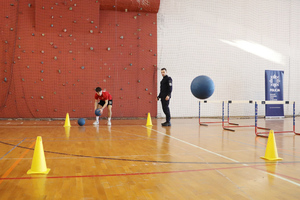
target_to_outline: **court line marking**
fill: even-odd
[[[1,160],[13,150],[23,142],[26,138],[23,139],[23,140],[16,145],[4,155],[0,158],[0,160]]]
[[[285,177],[299,181],[300,181],[300,179],[293,177],[288,176],[286,175],[273,172],[269,172],[266,170],[258,168],[256,168],[260,166],[252,166],[252,168],[254,168],[258,170],[263,171],[270,175],[272,175],[279,178],[286,179],[284,177]],[[278,175],[283,176],[283,177],[278,177]],[[288,179],[285,181],[290,181]]]
[[[281,151],[293,153],[300,153],[300,152],[296,151],[288,150],[290,149],[279,148]],[[256,137],[256,141],[260,144],[265,147],[268,145],[266,144],[261,142],[260,140],[264,138],[258,137]],[[290,155],[290,154],[280,152],[282,153],[280,154],[287,155],[298,158],[299,156]],[[266,137],[265,139],[267,139]]]
[[[54,125],[50,124],[48,125],[42,124],[40,127],[37,123],[37,125],[30,125],[24,124],[26,125],[14,124],[10,125],[12,126],[4,125],[0,124],[0,127],[7,128],[14,128],[18,127],[27,128],[40,128],[51,127],[55,128],[60,127],[64,128],[63,126],[59,125]],[[124,127],[130,127],[135,126],[139,127],[142,125],[121,125],[115,124],[114,127],[119,127],[117,128]],[[103,129],[107,129],[108,127],[107,125],[103,124],[102,124],[98,126],[99,128]],[[92,128],[90,127],[97,128],[97,126],[94,125],[86,125],[83,127]],[[76,125],[78,124],[71,124],[73,128],[79,128],[81,127]],[[36,124],[35,122],[34,124]]]
[[[231,139],[225,138],[223,138],[229,141],[233,141],[233,142],[249,146],[258,148],[263,149],[265,149],[267,145],[267,144],[261,142],[260,140],[262,139],[266,139],[268,138],[256,137],[256,139],[255,139],[258,143],[262,145],[263,146],[254,146],[256,145],[246,143]],[[277,148],[281,150],[281,154],[284,155],[292,156],[294,158],[300,158],[300,156],[296,156],[286,153],[284,153],[285,151],[293,153],[293,152],[298,153],[300,153],[300,152],[296,151],[293,151],[288,149],[282,148]],[[217,136],[215,137],[222,138],[221,136]]]
[[[181,142],[189,145],[202,150],[215,155],[231,161],[238,163],[241,163],[238,161],[230,158],[217,153],[201,147],[190,143],[185,141],[172,136],[166,134],[157,130],[144,126],[142,126],[146,128],[154,131],[165,136],[167,136],[171,138]]]
[[[142,160],[126,158],[122,158],[124,157],[123,155],[115,156],[102,156],[82,155],[69,153],[59,152],[48,151],[46,150],[43,152],[47,153],[58,154],[56,155],[73,156],[79,158],[90,158],[108,160],[114,161],[117,160],[121,161],[138,162],[152,163],[159,164],[257,164],[266,163],[265,161],[261,162],[185,162],[177,161],[169,162],[171,161],[151,160]],[[291,164],[300,163],[300,161],[270,161],[267,163],[287,164]],[[16,146],[13,144],[7,143],[0,140],[0,143],[11,146]],[[32,148],[30,148],[22,146],[18,146],[18,148],[22,148],[31,150],[35,150]],[[32,141],[32,139],[27,139],[27,141]],[[132,157],[130,156],[125,156],[128,157]],[[18,159],[16,158],[11,158],[14,159]],[[3,159],[7,159],[9,158],[5,158]]]
[[[141,126],[143,127],[154,131],[162,135],[167,136],[173,139],[189,145],[197,148],[207,152],[223,158],[229,160],[234,161],[232,162],[241,163],[238,161],[230,158],[214,152],[201,147],[190,143],[180,139],[164,133],[146,126]],[[268,171],[262,171],[265,172],[265,173],[280,179],[288,182],[295,185],[300,187],[300,184],[293,181],[280,176],[274,173],[266,172]],[[244,164],[241,165],[248,166],[250,165]]]
[[[266,166],[264,165],[256,165],[252,166],[248,165],[246,166],[227,167],[217,168],[212,168],[200,169],[182,170],[170,171],[150,172],[123,173],[117,174],[110,174],[90,175],[86,175],[66,176],[50,176],[38,177],[34,176],[28,177],[14,177],[4,178],[0,178],[0,181],[7,180],[13,180],[32,179],[39,179],[43,178],[50,179],[71,178],[85,178],[102,177],[119,176],[123,176],[142,175],[163,174],[179,173],[194,172],[208,171],[215,170],[237,169],[242,168],[250,168],[262,166]],[[299,180],[300,182],[300,179],[296,179]],[[270,164],[273,165],[275,164]]]
[[[30,150],[31,149],[27,149],[19,158],[3,175],[0,179],[0,185],[3,181],[12,171],[18,164],[22,159]],[[30,146],[29,148],[32,148],[35,144],[35,142],[33,142]]]
[[[83,177],[81,178],[88,177],[94,177],[113,176],[121,176],[138,175],[157,174],[177,173],[190,172],[199,171],[218,170],[226,169],[239,168],[244,168],[251,167],[257,169],[258,165],[251,166],[247,164],[244,164],[238,161],[237,160],[237,164],[243,164],[243,166],[237,167],[217,168],[200,169],[194,170],[181,170],[175,171],[155,172],[136,173],[122,174],[115,174],[97,175],[93,175],[73,176],[65,176],[47,177],[44,178],[74,178]],[[9,178],[1,177],[0,180],[0,185],[3,180],[22,179],[32,179],[36,177],[21,177]],[[260,169],[258,170],[260,170],[267,173],[268,174],[274,176],[278,178],[286,181],[291,182],[290,180],[283,178],[275,174],[267,172],[267,171]],[[283,176],[294,179],[300,181],[300,179],[294,178],[285,175],[281,175]],[[268,164],[268,163],[265,164],[260,166],[273,165],[275,165],[272,163]],[[181,139],[179,139],[172,136],[174,139],[179,140]],[[189,144],[191,143],[189,143],[184,141],[184,143]],[[165,133],[160,132],[160,134],[164,134]],[[195,146],[198,148],[200,147],[199,146]],[[159,131],[154,130],[154,131],[158,132]],[[213,152],[211,151],[207,150],[209,151],[207,152]],[[32,147],[34,144],[33,142]],[[200,148],[203,149],[201,146]],[[18,159],[21,160],[22,158]],[[221,155],[222,157],[224,156],[222,155]],[[165,135],[168,136],[170,135]]]

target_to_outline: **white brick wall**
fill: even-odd
[[[198,100],[190,93],[190,84],[195,76],[206,75],[212,78],[215,84],[215,91],[210,100],[264,100],[265,95],[264,82],[264,70],[284,70],[284,100],[296,100],[296,115],[300,114],[300,92],[299,88],[300,72],[300,0],[242,0],[238,1],[228,0],[162,0],[158,16],[158,87],[161,79],[160,68],[167,67],[169,75],[173,78],[173,94],[170,105],[172,117],[193,117],[198,116]],[[237,104],[230,107],[232,116],[245,116],[254,115],[254,109],[252,105]],[[202,107],[204,116],[221,116],[221,106],[216,104],[210,104]],[[285,115],[292,115],[292,106],[285,106]],[[158,117],[164,117],[159,101],[158,106]],[[264,107],[259,107],[259,115],[264,115]]]

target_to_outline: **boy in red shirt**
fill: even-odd
[[[98,109],[100,109],[101,115],[103,112],[103,110],[106,106],[108,109],[108,121],[107,125],[110,126],[111,126],[111,120],[112,110],[111,112],[112,104],[112,97],[108,92],[104,91],[99,87],[98,87],[94,90],[96,91],[95,98],[95,110]],[[99,123],[99,116],[96,116],[96,121],[92,124],[98,125]],[[100,100],[99,104],[98,101],[98,100]]]

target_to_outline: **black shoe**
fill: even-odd
[[[162,126],[171,126],[171,123],[169,122],[164,122],[166,123],[162,123]]]
[[[164,124],[168,122],[163,122],[165,123],[161,123],[162,126]]]

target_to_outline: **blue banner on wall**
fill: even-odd
[[[265,100],[268,101],[283,101],[283,79],[284,71],[270,70],[265,70]],[[284,117],[284,105],[280,104],[273,104],[269,105],[266,105],[265,110],[265,116],[268,117]]]

